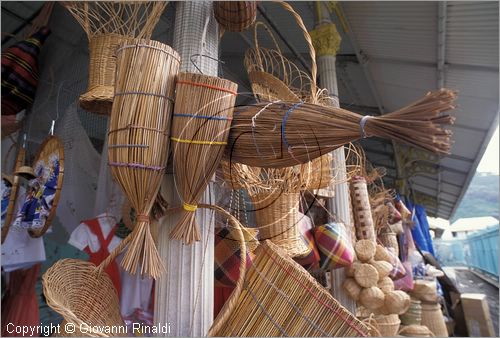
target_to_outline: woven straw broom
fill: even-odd
[[[133,237],[121,265],[129,272],[135,274],[141,265],[141,273],[157,278],[162,270],[162,265],[149,228],[149,215],[159,189],[164,172],[168,153],[168,139],[174,91],[174,82],[180,66],[179,55],[170,47],[157,41],[129,39],[117,49],[117,65],[115,95],[110,122],[110,129],[108,135],[108,154],[112,175],[122,188],[137,213],[137,222],[131,235]]]
[[[450,153],[452,131],[442,129],[441,125],[453,123],[454,117],[442,113],[454,108],[453,103],[456,98],[456,93],[446,88],[427,94],[421,99],[395,112],[375,117],[366,117],[340,108],[326,107],[309,103],[297,102],[261,103],[236,107],[229,140],[227,155],[234,161],[252,166],[269,167],[285,167],[309,161],[348,143],[364,137],[373,136],[392,139],[437,153]]]
[[[200,198],[217,168],[223,155],[229,132],[237,90],[237,84],[227,80],[216,77],[199,74],[187,73],[179,73],[176,85],[176,101],[170,140],[173,142],[173,160],[175,168],[176,184],[183,202],[184,211],[180,220],[171,232],[171,237],[182,241],[187,244],[200,240],[200,235],[198,227],[195,222],[195,212]]]
[[[80,96],[80,105],[86,110],[100,114],[110,114],[113,97],[113,90],[115,74],[115,49],[128,38],[136,38],[149,39],[168,2],[142,1],[69,1],[62,3],[80,24],[88,36],[89,42],[89,76],[87,92]]]

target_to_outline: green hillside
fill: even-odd
[[[482,173],[476,173],[457,211],[451,221],[452,222],[460,218],[469,217],[491,216],[499,218],[499,175],[494,175]]]

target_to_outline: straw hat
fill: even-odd
[[[4,173],[0,174],[2,175],[2,179],[3,179],[10,183],[11,187],[13,184],[13,179],[12,175],[8,175]]]
[[[23,177],[29,180],[35,178],[36,178],[36,176],[32,167],[28,166],[21,166],[20,168],[13,173],[16,175],[18,175]]]

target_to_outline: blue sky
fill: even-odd
[[[487,172],[492,173],[499,174],[499,131],[498,126],[485,152],[481,161],[478,166],[477,171],[480,172]]]

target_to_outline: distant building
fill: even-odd
[[[450,225],[450,227],[444,231],[442,238],[444,239],[457,238],[465,238],[467,234],[490,227],[499,225],[499,220],[495,218],[490,216],[480,217],[463,218],[459,219]]]

